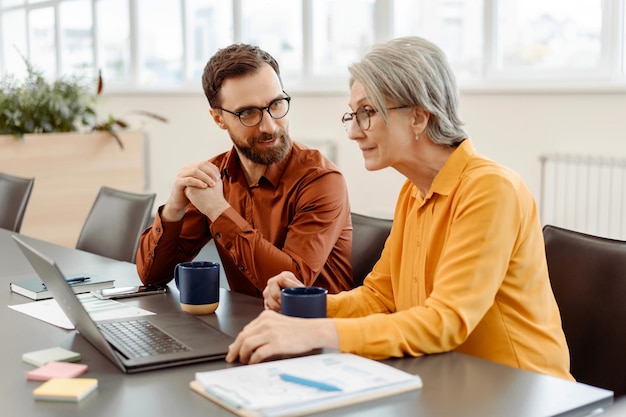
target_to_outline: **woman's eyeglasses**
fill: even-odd
[[[363,107],[358,109],[354,112],[348,112],[343,115],[341,120],[347,132],[349,132],[351,125],[352,121],[355,120],[359,128],[364,131],[369,129],[371,122],[371,117],[380,110],[368,108]],[[390,110],[400,109],[410,107],[408,106],[399,106],[387,108],[388,112]]]

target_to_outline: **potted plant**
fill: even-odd
[[[98,121],[95,106],[97,98],[103,91],[103,80],[100,72],[98,76],[97,89],[92,87],[80,76],[63,77],[49,83],[41,71],[36,69],[25,57],[26,78],[21,82],[13,75],[6,76],[0,83],[0,134],[14,135],[21,140],[26,133],[52,133],[84,131],[104,131],[109,133],[123,150],[124,146],[118,134],[118,129],[127,129],[130,125],[123,120],[110,115],[103,121]],[[138,111],[134,112],[164,122],[168,121],[162,116],[147,111]]]
[[[50,82],[26,60],[26,77],[21,81],[11,75],[0,81],[0,170],[15,175],[36,179],[22,225],[21,233],[68,246],[74,246],[83,223],[101,186],[105,185],[132,192],[145,192],[147,188],[145,136],[143,132],[131,129],[127,121],[110,115],[104,120],[98,120],[96,109],[97,100],[103,89],[102,76],[98,75],[97,84],[76,76],[65,77]],[[165,122],[165,118],[149,112],[132,112]]]

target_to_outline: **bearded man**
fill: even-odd
[[[352,232],[348,194],[344,178],[335,165],[318,151],[293,141],[289,136],[287,115],[292,98],[284,91],[278,63],[271,55],[255,46],[237,43],[220,50],[207,62],[202,79],[203,88],[210,106],[209,114],[220,128],[226,130],[233,143],[232,149],[211,159],[188,164],[178,172],[168,201],[159,208],[152,225],[142,234],[136,261],[138,273],[143,283],[162,285],[171,281],[176,264],[194,259],[209,240],[214,240],[230,289],[260,298],[269,278],[283,271],[291,271],[304,285],[324,287],[332,293],[353,288],[352,269],[350,264]]]

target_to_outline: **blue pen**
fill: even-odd
[[[71,285],[77,283],[84,282],[90,279],[90,277],[83,277],[85,276],[81,277],[67,278],[65,281],[69,284]],[[42,284],[45,288],[45,283],[43,283]]]
[[[329,391],[342,391],[341,388],[334,385],[323,382],[308,379],[288,374],[280,373],[280,378],[285,381],[294,383],[299,384],[305,386],[316,388],[320,390]]]

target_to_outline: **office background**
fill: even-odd
[[[348,0],[273,0],[260,3],[250,0],[2,0],[1,73],[16,68],[13,44],[17,44],[35,62],[55,74],[63,74],[85,63],[104,70],[106,89],[98,104],[100,114],[124,115],[131,110],[148,110],[168,117],[168,125],[130,116],[128,121],[148,133],[148,191],[157,193],[156,206],[166,201],[176,172],[185,164],[226,150],[232,145],[226,133],[211,122],[198,75],[212,51],[235,40],[257,43],[277,57],[282,66],[285,89],[293,98],[289,117],[291,137],[327,152],[345,174],[354,212],[391,218],[402,177],[389,168],[379,172],[366,172],[358,146],[349,140],[339,120],[348,107],[347,63],[360,57],[368,44],[396,36],[419,33],[445,48],[461,84],[462,114],[478,152],[514,169],[524,178],[537,200],[541,202],[540,154],[565,153],[595,156],[626,157],[626,78],[624,66],[626,0],[561,0],[539,1],[517,0]]]
[[[318,84],[306,78],[294,81],[294,59],[275,52],[276,41],[254,41],[246,37],[266,29],[272,35],[293,29],[267,19],[269,14],[294,21],[292,13],[283,13],[285,5],[302,4],[304,43],[339,59],[316,68],[345,71],[343,60],[352,59],[363,34],[367,42],[385,39],[408,32],[421,34],[444,46],[462,77],[462,115],[479,152],[517,170],[540,199],[540,155],[554,152],[623,157],[626,101],[624,38],[625,0],[269,0],[261,2],[253,0],[0,0],[0,74],[4,74],[5,55],[21,30],[30,37],[29,56],[42,63],[51,58],[52,72],[61,73],[90,54],[91,44],[80,37],[90,33],[124,35],[117,7],[127,7],[133,18],[142,17],[167,36],[152,44],[165,53],[172,52],[170,25],[162,16],[150,12],[166,4],[177,4],[199,11],[211,6],[232,5],[233,13],[248,14],[249,21],[239,18],[233,26],[234,39],[258,43],[275,55],[292,76],[284,76],[285,88],[294,98],[290,116],[292,137],[327,152],[345,173],[354,211],[390,218],[402,179],[390,169],[374,173],[366,172],[357,145],[348,140],[338,119],[348,108],[347,81],[339,76]],[[397,360],[396,365],[423,376],[427,387],[415,397],[396,398],[354,409],[353,414],[412,414],[422,409],[441,414],[488,414],[551,415],[570,410],[572,415],[588,415],[592,410],[610,404],[610,394],[591,387],[520,371],[456,354]],[[206,56],[187,64],[184,85],[178,87],[157,76],[146,86],[146,62],[156,63],[140,48],[139,29],[128,43],[122,35],[121,49],[132,59],[130,77],[117,86],[105,64],[106,91],[99,104],[99,113],[122,115],[139,108],[168,116],[170,122],[166,125],[139,118],[132,123],[148,133],[148,191],[157,192],[157,206],[167,199],[175,173],[187,162],[209,157],[230,147],[230,139],[208,118],[208,106],[193,75]],[[23,376],[26,365],[13,359],[21,353],[55,343],[80,352],[101,381],[99,392],[80,407],[64,408],[64,415],[87,411],[91,415],[137,415],[136,408],[154,404],[140,400],[142,393],[167,392],[182,400],[166,402],[186,415],[203,414],[212,405],[186,388],[191,374],[184,368],[168,370],[165,378],[137,375],[130,377],[121,374],[81,338],[42,323],[25,323],[29,319],[7,308],[1,321],[8,324],[12,351],[3,367],[8,370],[2,390],[16,415],[49,415],[55,405],[32,403],[30,386],[12,383]],[[484,55],[478,61],[470,59],[484,41],[470,37],[479,32],[491,40],[490,29],[509,27],[514,34],[526,33],[505,18],[492,28],[488,17],[482,31],[476,30],[482,16],[503,17],[497,5],[512,16],[533,9],[529,33],[539,36],[558,33],[550,30],[563,28],[572,45],[582,45],[576,58],[557,62],[559,68],[546,78],[534,73],[555,64],[523,53],[508,55],[492,48],[498,44],[485,42]],[[87,265],[101,275],[115,275],[121,284],[136,280],[135,266],[44,242],[37,242],[61,264],[84,270]],[[233,336],[263,307],[234,293],[225,293],[216,320]],[[50,25],[50,18],[63,22],[69,12],[88,5],[99,10],[91,16],[106,14],[117,25],[99,25],[103,33],[76,25],[66,31]],[[346,29],[331,36],[333,41],[349,40],[347,49],[337,48],[337,42],[310,42],[317,34],[334,32],[304,20],[320,4],[336,14],[338,26]],[[0,234],[0,252],[6,281],[28,273],[28,265],[18,261],[9,231]],[[530,45],[551,47],[549,58],[563,58],[571,52],[568,48],[531,39]],[[102,67],[100,59],[112,48],[99,49],[96,38],[92,69]],[[3,12],[25,9],[34,27]],[[316,69],[315,50],[311,56],[303,54],[304,70]],[[415,26],[394,24],[403,14],[415,18]],[[25,301],[6,290],[6,304]],[[14,337],[28,324],[30,338]],[[592,71],[591,78],[579,77],[581,68]],[[149,307],[150,297],[131,302]],[[497,32],[497,40],[508,41],[506,32]],[[478,83],[467,83],[467,76],[478,75]],[[202,370],[221,366],[215,362],[203,365]],[[449,402],[450,394],[464,401]],[[212,51],[216,48],[205,47],[191,50]],[[222,411],[214,406],[209,413],[216,414]],[[196,28],[208,27],[199,19]],[[581,189],[582,197],[594,198]],[[456,14],[462,8],[468,15]]]
[[[540,193],[540,154],[556,152],[611,156],[626,156],[626,91],[602,92],[538,92],[462,92],[462,116],[478,151],[484,155],[516,170],[525,180],[537,199]],[[168,124],[145,122],[145,128],[149,136],[149,167],[150,189],[158,193],[156,203],[166,201],[177,171],[185,164],[203,157],[209,157],[230,147],[231,143],[226,133],[215,126],[208,113],[208,105],[199,85],[197,93],[160,95],[152,94],[117,94],[106,97],[106,108],[118,112],[147,108],[165,115],[171,120]],[[336,145],[336,162],[346,177],[353,210],[361,213],[391,217],[398,189],[402,183],[402,177],[391,169],[375,172],[366,172],[357,144],[349,140],[340,121],[341,115],[348,110],[348,86],[344,93],[322,94],[293,92],[292,106],[289,114],[291,135],[294,139],[313,144],[328,141]]]

